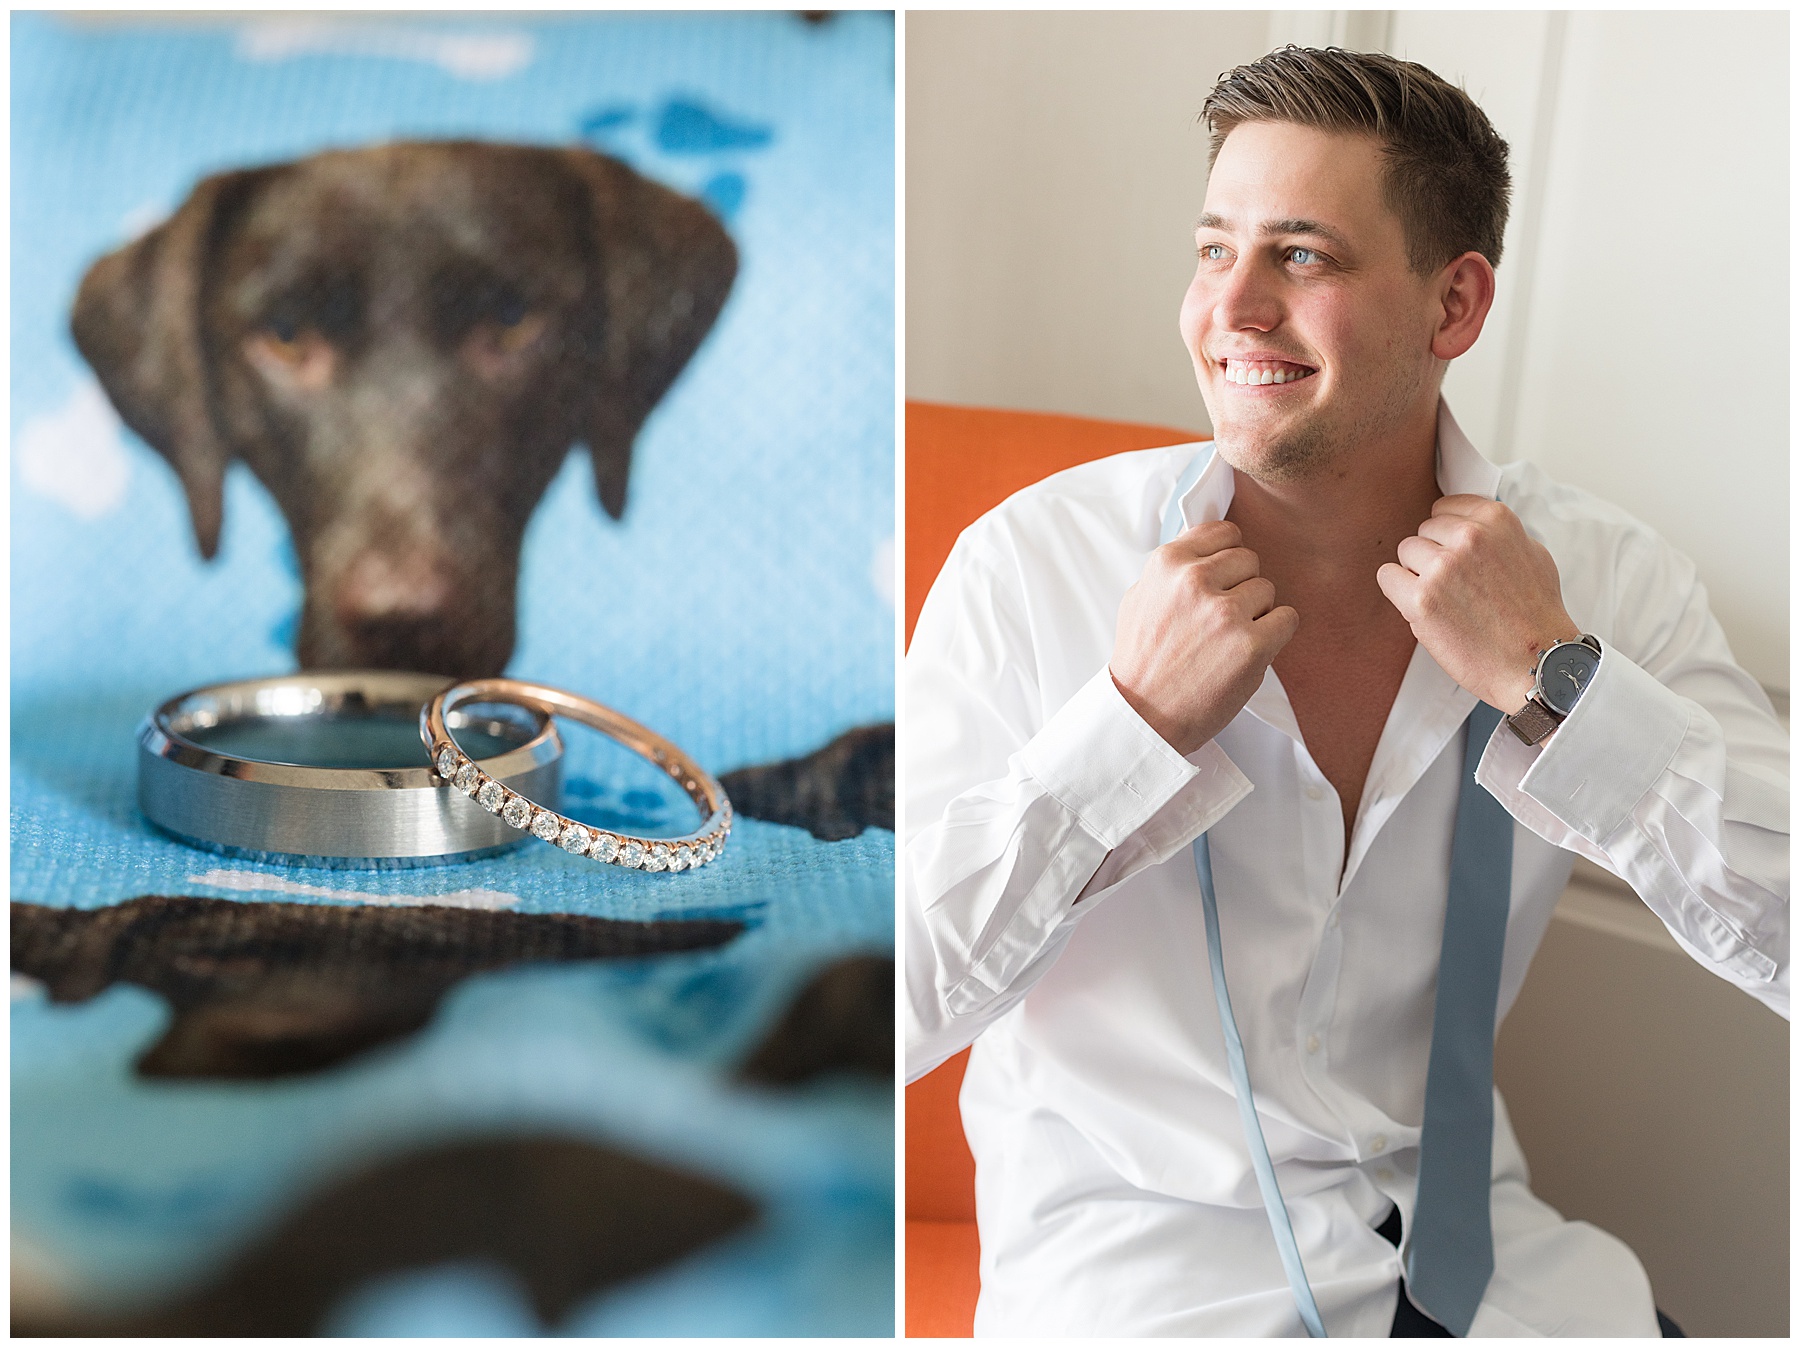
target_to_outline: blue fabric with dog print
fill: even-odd
[[[797,756],[894,713],[893,30],[888,16],[854,11],[817,25],[786,14],[266,19],[13,16],[12,898],[87,909],[158,893],[335,904],[433,901],[626,918],[734,915],[750,925],[730,946],[652,960],[533,968],[467,978],[419,1034],[327,1072],[264,1084],[143,1081],[128,1066],[169,1016],[158,997],[126,985],[65,1007],[16,982],[12,1012],[14,1273],[81,1296],[119,1298],[196,1279],[320,1175],[401,1143],[506,1125],[553,1125],[726,1181],[762,1208],[754,1229],[585,1305],[556,1330],[571,1334],[888,1335],[893,1331],[893,1093],[839,1078],[788,1092],[747,1090],[729,1074],[809,974],[837,955],[893,949],[894,836],[877,829],[840,843],[745,818],[718,863],[676,878],[602,867],[535,844],[467,865],[396,872],[269,867],[184,847],[150,830],[135,811],[135,727],[152,705],[191,686],[289,670],[301,586],[281,512],[242,464],[228,470],[219,556],[201,562],[175,474],[120,422],[67,335],[70,306],[84,268],[170,212],[205,173],[391,138],[479,138],[595,147],[712,206],[740,250],[739,276],[719,322],[639,435],[624,519],[601,512],[584,450],[573,451],[531,519],[521,562],[517,644],[507,672],[588,693],[662,732],[715,772]],[[485,1273],[426,1270],[367,1286],[334,1312],[333,1333],[541,1333],[515,1289]],[[655,829],[671,802],[573,729],[567,782],[569,810]]]

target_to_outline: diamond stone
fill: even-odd
[[[694,864],[695,859],[693,849],[688,845],[684,843],[676,845],[671,858],[669,870],[678,872],[686,870]]]
[[[563,829],[557,840],[559,846],[570,853],[579,854],[586,852],[589,841],[589,834],[584,828],[571,824]]]
[[[612,861],[618,850],[619,843],[617,838],[605,833],[599,833],[590,846],[588,855],[603,862],[608,862]]]
[[[445,745],[437,752],[436,763],[438,774],[447,780],[454,777],[459,759],[457,752],[450,745]]]
[[[514,796],[506,802],[501,814],[506,823],[518,829],[525,829],[530,822],[533,807],[526,801],[518,796]]]
[[[476,797],[480,804],[491,813],[500,813],[508,793],[499,783],[490,779],[482,785]]]
[[[540,810],[531,821],[531,832],[542,840],[552,842],[557,841],[562,829],[561,820],[555,815],[547,811]]]
[[[617,859],[620,864],[630,867],[639,867],[644,863],[646,852],[644,846],[636,840],[627,839],[623,841],[619,849]]]
[[[654,872],[659,872],[665,870],[668,864],[668,850],[662,843],[651,844],[643,863],[643,869]]]
[[[466,794],[473,795],[476,791],[482,775],[473,763],[466,762],[458,770],[454,779],[455,786]]]

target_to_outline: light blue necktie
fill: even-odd
[[[1498,989],[1511,889],[1512,819],[1496,799],[1474,782],[1475,769],[1503,713],[1479,702],[1470,715],[1453,837],[1449,892],[1439,968],[1407,1282],[1412,1301],[1459,1338],[1466,1335],[1493,1271],[1490,1187],[1493,1122],[1492,1061]],[[1243,1049],[1227,991],[1208,840],[1203,833],[1191,846],[1203,902],[1209,961],[1229,1067],[1255,1174],[1297,1310],[1310,1337],[1325,1336],[1257,1117]],[[1163,520],[1162,540],[1166,543],[1182,531],[1181,502],[1211,457],[1203,451],[1181,476]]]
[[[1458,1337],[1466,1336],[1494,1268],[1490,1201],[1493,1125],[1493,1057],[1499,984],[1510,901],[1513,821],[1502,805],[1474,780],[1480,758],[1503,713],[1480,702],[1471,713],[1453,839],[1449,893],[1439,967],[1421,1139],[1420,1165],[1407,1270],[1408,1291],[1414,1303]]]

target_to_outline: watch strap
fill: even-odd
[[[1561,719],[1535,698],[1531,698],[1521,711],[1506,718],[1506,723],[1527,746],[1534,746],[1542,741],[1561,723]]]

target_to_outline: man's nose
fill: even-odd
[[[1264,265],[1253,258],[1240,258],[1220,280],[1214,299],[1214,316],[1216,325],[1229,330],[1269,331],[1280,322],[1281,310],[1277,287],[1277,277]]]

